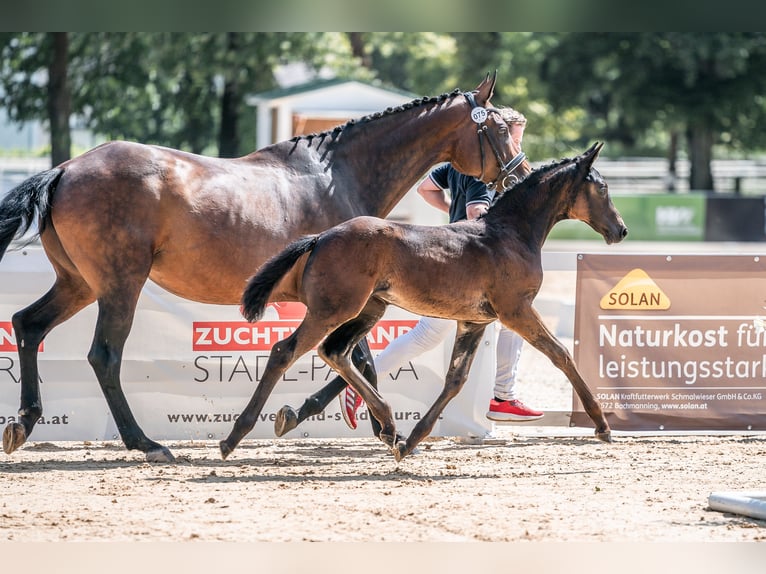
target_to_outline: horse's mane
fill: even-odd
[[[302,139],[312,140],[314,138],[323,138],[327,136],[331,136],[335,139],[343,130],[355,125],[362,124],[420,106],[439,103],[463,93],[460,89],[456,89],[451,92],[445,93],[438,96],[427,96],[413,100],[395,107],[390,107],[382,111],[373,113],[360,118],[352,119],[345,123],[334,128],[319,132],[295,136],[289,141],[296,142]]]

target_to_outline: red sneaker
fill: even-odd
[[[363,400],[360,395],[358,395],[354,389],[349,386],[346,386],[345,390],[339,397],[341,408],[341,412],[346,423],[351,429],[357,429],[357,423],[356,412],[362,404]]]
[[[524,421],[535,420],[543,417],[544,413],[540,411],[533,410],[525,405],[519,400],[499,401],[493,398],[490,402],[489,410],[486,414],[486,417],[491,420],[498,421]]]

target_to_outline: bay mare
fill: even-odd
[[[424,98],[353,121],[326,132],[293,138],[234,159],[210,158],[161,147],[125,142],[109,142],[33,177],[11,190],[0,204],[0,259],[14,238],[25,234],[37,215],[41,243],[54,270],[55,282],[47,293],[11,318],[19,353],[21,383],[19,419],[7,425],[3,434],[3,450],[10,455],[26,441],[43,412],[37,364],[38,346],[52,329],[95,301],[98,306],[97,324],[88,357],[125,446],[145,453],[147,461],[173,461],[170,450],[146,436],[133,415],[121,385],[120,372],[124,345],[131,329],[138,298],[147,279],[183,298],[210,304],[238,304],[249,274],[293,240],[307,233],[315,233],[358,215],[386,216],[418,179],[437,163],[448,161],[464,172],[500,188],[517,165],[511,161],[520,154],[501,115],[490,103],[497,77],[488,75],[474,91]],[[274,301],[296,301],[300,279],[299,269],[272,294]],[[354,357],[372,384],[377,384],[368,346],[363,343]],[[323,400],[325,406],[346,385],[340,378]],[[525,160],[520,169],[530,170]]]
[[[266,263],[248,283],[243,296],[243,314],[249,322],[260,319],[273,290],[278,290],[296,266],[303,269],[298,298],[308,307],[304,320],[293,333],[273,346],[262,378],[228,437],[219,444],[225,459],[254,425],[276,383],[296,359],[318,345],[319,355],[360,394],[382,427],[380,438],[391,447],[397,461],[408,455],[431,430],[446,405],[462,388],[486,325],[498,319],[548,357],[567,376],[595,426],[595,434],[600,440],[611,441],[610,429],[599,405],[579,373],[568,351],[547,328],[532,305],[543,279],[541,249],[552,226],[563,219],[581,219],[602,235],[608,244],[621,241],[628,231],[610,198],[606,182],[592,165],[604,144],[595,144],[583,154],[539,169],[504,193],[481,219],[438,226],[403,225],[373,217],[358,217],[322,233],[303,237]],[[406,440],[397,436],[390,406],[359,372],[349,357],[354,346],[368,334],[390,303],[417,314],[457,320],[457,333],[443,390]]]

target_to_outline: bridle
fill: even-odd
[[[486,121],[491,111],[500,115],[500,110],[493,108],[486,108],[478,105],[473,94],[469,92],[463,93],[471,107],[471,119],[478,124],[477,132],[481,157],[481,174],[478,179],[483,180],[485,168],[485,157],[483,140],[485,136],[493,152],[500,168],[498,176],[492,181],[486,184],[489,190],[495,191],[500,183],[502,184],[501,191],[505,191],[518,181],[518,177],[512,174],[526,158],[525,152],[521,151],[506,163],[504,163],[496,142],[491,137]]]

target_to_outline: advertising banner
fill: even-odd
[[[582,375],[597,397],[613,430],[766,430],[766,276],[766,257],[745,255],[586,255],[578,255],[576,298],[574,358]],[[582,426],[593,426],[575,395],[573,406],[573,423]]]
[[[270,305],[262,322],[246,323],[235,306],[202,305],[177,297],[148,282],[141,295],[131,333],[126,344],[121,376],[124,390],[136,418],[147,435],[156,440],[225,438],[255,389],[263,371],[272,345],[296,328],[304,313],[303,306],[295,303]],[[93,335],[97,309],[94,303],[49,333],[38,354],[44,415],[29,440],[117,440],[117,430],[87,356]],[[41,297],[53,285],[54,274],[40,247],[8,252],[0,265],[0,428],[16,420],[20,393],[18,355],[11,320],[14,313]],[[442,389],[453,341],[450,337],[444,343],[381,378],[378,388],[393,408],[397,430],[406,434],[421,419]],[[492,424],[484,417],[494,381],[496,329],[488,327],[465,387],[446,409],[432,434],[436,436],[484,436]],[[285,374],[263,410],[250,438],[272,438],[275,413],[286,403],[297,409],[307,398],[335,376],[314,351],[299,359]],[[359,429],[350,430],[342,419],[338,400],[333,400],[323,413],[310,418],[285,437],[369,436],[371,432],[366,407],[359,410]],[[419,317],[392,307],[367,337],[374,355],[384,349],[390,341],[412,328]]]

